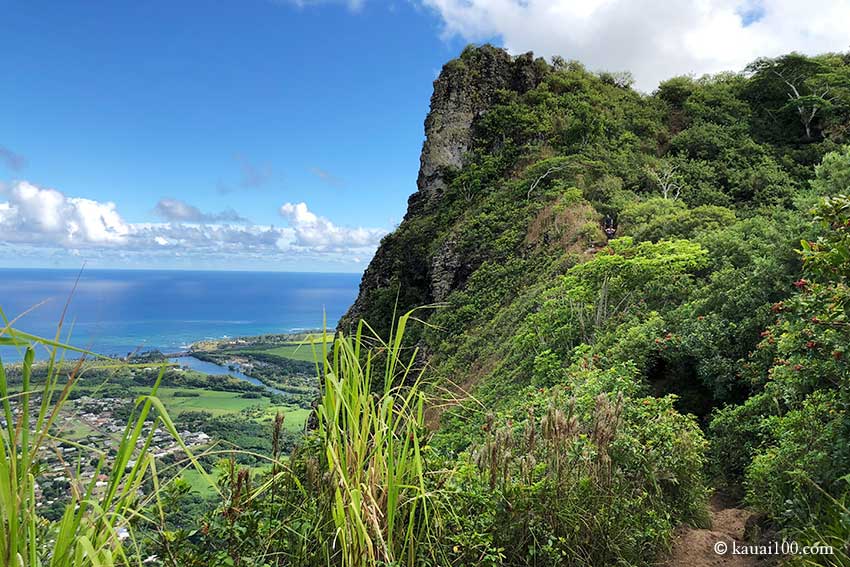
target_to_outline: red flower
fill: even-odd
[[[803,366],[799,364],[795,364],[793,368],[794,370],[799,372],[800,371],[803,369]]]
[[[811,349],[815,348],[817,345],[815,341],[808,341],[805,346],[807,347],[805,348]]]
[[[800,289],[805,288],[808,284],[807,280],[803,279],[794,282],[793,284],[796,288]]]

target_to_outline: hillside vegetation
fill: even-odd
[[[0,555],[23,566],[50,565],[285,566],[645,566],[665,564],[677,527],[710,528],[709,499],[715,490],[757,513],[746,535],[755,543],[782,540],[833,546],[834,554],[783,558],[792,564],[850,565],[850,368],[850,290],[850,55],[790,56],[756,61],[742,73],[668,79],[652,95],[635,92],[627,73],[591,73],[579,63],[519,56],[488,46],[469,48],[445,66],[434,87],[416,191],[401,226],[385,238],[363,277],[359,295],[333,340],[318,340],[316,368],[321,392],[306,435],[287,456],[285,415],[273,417],[269,450],[221,452],[213,471],[209,453],[176,463],[215,489],[213,508],[199,516],[186,512],[194,488],[178,474],[163,475],[153,456],[130,458],[157,427],[179,436],[157,394],[165,372],[158,376],[153,396],[138,399],[115,461],[96,463],[110,477],[106,493],[87,508],[81,487],[59,523],[40,519],[33,494],[40,466],[0,373],[4,412],[0,496],[5,523]],[[49,439],[51,399],[62,387],[58,374],[46,382],[36,422]],[[29,404],[31,353],[22,368],[22,403]],[[5,327],[0,338],[15,345],[34,340]],[[129,541],[118,541],[117,529],[129,529]]]
[[[846,309],[848,191],[850,187],[850,55],[790,56],[756,61],[742,73],[699,78],[679,77],[663,82],[650,97],[633,91],[627,74],[592,73],[576,62],[510,59],[494,48],[470,48],[446,67],[437,83],[428,122],[420,185],[402,225],[385,239],[366,275],[351,316],[379,323],[392,320],[392,309],[440,303],[412,341],[420,347],[439,398],[430,414],[434,445],[451,454],[471,454],[477,464],[459,491],[485,547],[507,564],[549,564],[558,556],[571,565],[650,561],[678,522],[701,522],[707,488],[723,487],[763,514],[764,531],[779,529],[802,540],[833,538],[845,548],[850,518],[844,505],[850,462]],[[552,479],[552,447],[527,441],[542,416],[544,429],[562,417],[581,441],[571,445],[570,477]],[[593,439],[611,411],[617,415],[610,445]],[[472,110],[466,136],[440,123]],[[617,230],[609,242],[603,232],[606,216]]]

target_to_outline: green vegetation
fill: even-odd
[[[379,324],[392,320],[391,312],[439,300],[443,305],[407,338],[429,354],[429,377],[438,396],[427,413],[436,450],[452,455],[480,455],[478,448],[507,443],[508,460],[489,455],[481,464],[499,469],[498,482],[480,480],[484,491],[461,484],[459,496],[499,490],[499,498],[457,499],[477,512],[461,521],[456,547],[468,551],[461,563],[532,564],[648,564],[665,549],[676,523],[703,523],[706,487],[720,487],[762,515],[758,533],[781,533],[802,543],[827,540],[845,550],[848,540],[848,451],[846,337],[846,200],[850,176],[850,55],[834,54],[812,57],[795,54],[753,63],[744,73],[668,79],[649,97],[635,92],[614,76],[590,73],[578,63],[556,60],[532,89],[496,91],[493,104],[472,123],[472,143],[460,167],[441,170],[444,186],[418,198],[428,205],[414,207],[376,255],[382,283],[366,287],[355,313]],[[580,423],[594,422],[592,397],[605,394],[609,406],[622,395],[622,415],[646,406],[649,421],[617,424],[619,442],[654,431],[652,463],[676,462],[642,469],[632,448],[610,455],[611,466],[632,483],[644,473],[648,484],[607,485],[591,474],[593,458],[573,461],[577,477],[595,489],[583,497],[602,506],[583,515],[540,482],[584,486],[579,480],[522,470],[522,458],[541,467],[553,454],[520,439],[524,430],[540,433],[549,398],[562,400],[554,406]],[[485,47],[465,51],[450,73],[474,75],[494,60]],[[602,232],[607,219],[617,232],[609,241]],[[635,525],[607,523],[624,516],[635,519]],[[688,450],[672,445],[668,437],[687,441]],[[678,496],[671,501],[663,486],[669,482]],[[605,487],[616,504],[604,505]],[[483,471],[471,469],[469,477],[481,479]]]
[[[307,334],[277,336],[275,340],[271,340],[267,337],[260,337],[258,345],[241,349],[241,352],[252,354],[266,354],[286,359],[311,363],[312,365],[323,348],[323,344],[332,342],[332,338],[317,332]]]
[[[795,282],[796,292],[784,301],[773,304],[776,321],[762,333],[762,339],[747,364],[747,376],[759,387],[743,404],[724,407],[710,424],[716,440],[716,463],[727,480],[744,483],[750,503],[766,513],[788,531],[805,540],[826,542],[838,549],[836,559],[846,564],[850,561],[848,511],[850,488],[850,374],[846,357],[850,338],[850,323],[847,311],[850,299],[847,282],[850,270],[850,198],[846,194],[837,194],[823,200],[815,211],[824,231],[815,241],[802,241],[805,278]],[[817,185],[829,184],[836,177],[850,175],[850,155],[850,151],[832,155],[818,169]]]
[[[326,467],[333,487],[331,514],[340,548],[341,565],[353,566],[369,563],[393,564],[401,560],[414,565],[419,555],[436,552],[434,495],[427,490],[421,438],[424,396],[419,390],[419,378],[411,375],[417,352],[410,353],[409,360],[402,360],[402,340],[409,314],[400,318],[394,333],[383,346],[384,369],[382,377],[383,391],[380,397],[372,394],[373,352],[361,352],[363,331],[362,322],[353,338],[342,337],[335,342],[330,361],[326,362],[322,374],[325,380],[318,410],[318,438],[325,449]],[[403,387],[411,379],[415,380],[411,386]]]
[[[162,374],[156,379],[151,395],[139,397],[113,456],[107,461],[106,454],[93,447],[86,448],[95,463],[93,474],[87,479],[76,476],[62,515],[53,522],[45,522],[37,509],[38,480],[42,477],[43,452],[51,450],[57,440],[51,431],[73,388],[80,364],[65,376],[61,371],[65,347],[56,341],[41,339],[16,331],[7,323],[0,332],[0,344],[25,349],[21,372],[22,380],[20,394],[11,394],[5,373],[0,363],[0,397],[3,413],[3,425],[0,431],[0,505],[2,528],[0,536],[0,555],[4,565],[31,567],[43,565],[77,567],[122,565],[131,562],[134,555],[120,544],[121,530],[128,530],[143,506],[164,513],[156,490],[151,498],[140,501],[138,495],[146,482],[157,479],[155,459],[146,451],[151,444],[154,428],[144,431],[146,420],[157,410],[156,424],[163,427],[182,445],[178,433],[156,396]],[[35,390],[32,380],[36,345],[52,349],[42,387]],[[201,474],[205,474],[197,461],[187,453],[189,460]],[[67,463],[67,471],[80,470],[80,464]],[[100,484],[98,478],[107,479]]]
[[[250,408],[259,408],[264,416],[273,415],[277,411],[283,411],[289,413],[291,409],[297,409],[297,415],[302,416],[306,415],[306,410],[273,404],[268,397],[246,398],[245,393],[227,392],[199,389],[187,391],[192,395],[186,396],[187,390],[170,388],[161,388],[159,395],[171,415],[176,417],[187,411],[206,411],[215,416],[241,412]],[[145,388],[135,388],[138,393],[143,392]],[[304,419],[300,419],[300,425],[304,423]]]
[[[305,338],[269,337],[203,345],[196,352],[222,364],[239,364],[300,401],[269,397],[253,386],[221,377],[205,380],[206,395],[192,373],[159,370],[155,379],[131,365],[115,371],[111,380],[78,384],[91,395],[150,386],[158,396],[133,407],[123,445],[112,455],[120,470],[148,421],[222,440],[196,457],[171,454],[136,462],[126,479],[114,471],[102,508],[67,508],[46,526],[59,536],[39,536],[32,488],[39,471],[28,426],[11,428],[10,405],[24,402],[34,374],[31,360],[2,383],[7,416],[5,454],[0,476],[7,548],[31,557],[33,542],[92,541],[102,565],[136,563],[152,554],[166,567],[321,565],[651,566],[661,563],[677,526],[708,526],[708,496],[718,487],[759,513],[754,537],[770,532],[802,544],[829,543],[835,555],[805,557],[806,564],[847,565],[850,536],[850,371],[847,360],[850,341],[850,55],[793,55],[755,62],[743,74],[672,78],[650,96],[632,91],[625,75],[589,72],[576,62],[533,62],[534,84],[492,92],[492,103],[472,123],[472,142],[460,167],[439,171],[442,187],[413,200],[405,221],[384,242],[365,280],[356,313],[371,323],[343,321],[336,336],[319,340],[317,362],[295,350]],[[458,85],[489,80],[492,47],[469,48],[443,72]],[[134,511],[132,546],[121,544],[100,526],[121,520],[124,508]],[[145,489],[142,501],[131,501],[122,487]],[[56,531],[68,518],[83,518],[67,532]],[[85,549],[74,564],[96,564]],[[318,390],[315,410],[302,403]],[[42,383],[56,384],[48,364]],[[312,420],[303,438],[291,433]],[[204,508],[197,492],[214,495]]]
[[[293,360],[308,362],[312,363],[315,359],[313,349],[310,344],[295,343],[269,349],[256,351],[250,350],[243,351],[247,353],[262,353]]]

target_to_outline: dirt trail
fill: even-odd
[[[739,545],[746,544],[744,537],[746,524],[752,513],[743,509],[726,506],[722,499],[718,497],[711,500],[711,508],[712,527],[708,529],[684,528],[675,536],[671,556],[663,567],[766,567],[769,563],[754,556],[740,555],[732,555],[731,550],[734,542]],[[725,542],[727,550],[726,554],[718,554],[715,549],[717,542]]]

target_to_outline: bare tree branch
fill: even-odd
[[[676,177],[677,167],[664,163],[660,171],[653,168],[647,167],[647,171],[655,180],[661,190],[663,198],[675,200],[679,198],[682,187],[677,181]]]
[[[530,187],[527,193],[527,199],[531,199],[530,198],[532,194],[540,183],[553,173],[560,171],[566,168],[566,166],[556,166],[550,167],[547,171],[537,178],[534,182]]]
[[[801,123],[804,127],[807,139],[812,140],[811,125],[822,106],[832,102],[833,98],[829,98],[830,85],[826,84],[821,94],[814,92],[812,96],[808,97],[801,94],[796,83],[802,83],[807,78],[800,74],[795,75],[791,77],[787,77],[781,72],[774,69],[772,72],[783,81],[790,90],[787,94],[791,104],[795,105]],[[822,105],[810,100],[813,98],[822,101]],[[805,104],[808,101],[812,102],[810,107]]]

